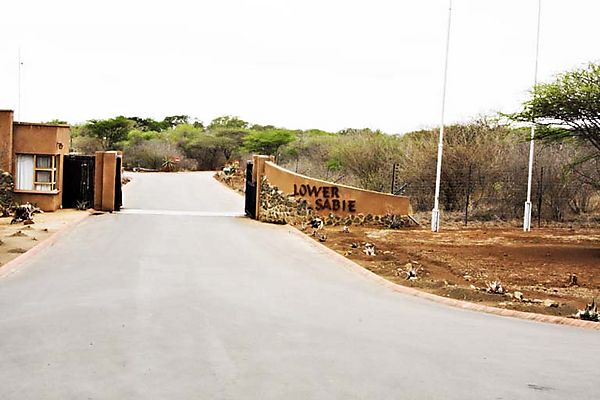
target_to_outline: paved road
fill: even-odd
[[[287,227],[264,225],[233,215],[242,209],[242,198],[224,188],[205,173],[168,175],[154,174],[137,175],[125,189],[125,201],[133,210],[126,213],[90,217],[49,249],[30,259],[18,272],[0,279],[0,399],[480,399],[600,399],[600,335],[597,331],[535,323],[446,307],[393,292],[335,263],[319,248],[290,234]]]

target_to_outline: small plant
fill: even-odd
[[[165,157],[161,165],[163,171],[167,172],[171,172],[174,170],[175,166],[175,162],[172,158],[168,157]]]
[[[591,303],[586,305],[586,306],[584,310],[579,310],[575,316],[583,320],[592,321],[598,322],[600,319],[600,315],[598,312],[597,304],[596,303],[594,298]]]
[[[416,267],[411,263],[407,263],[405,266],[406,270],[405,271],[407,280],[417,280],[418,278],[418,273],[420,269]]]
[[[79,210],[86,210],[90,207],[88,207],[88,202],[84,200],[78,200],[76,203],[76,208]]]
[[[321,218],[317,217],[315,217],[310,221],[309,226],[313,229],[312,236],[317,236],[317,235],[324,227],[324,222]]]
[[[234,175],[239,169],[239,161],[235,161],[234,163],[230,163],[225,165],[222,170],[223,170],[224,174],[228,176],[230,175]]]
[[[496,294],[504,294],[505,290],[500,281],[499,281],[488,282],[486,291],[489,293]]]
[[[363,252],[368,256],[375,256],[375,248],[374,244],[369,243],[365,243]]]
[[[28,202],[25,204],[13,207],[14,213],[13,220],[12,218],[11,224],[28,221],[33,221],[33,213],[41,213],[44,211]]]

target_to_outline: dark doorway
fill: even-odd
[[[256,218],[256,184],[253,180],[253,163],[248,161],[246,169],[245,192],[245,214],[250,217],[254,219]]]
[[[85,209],[93,207],[94,193],[95,156],[79,155],[67,155],[64,157],[63,178],[63,193],[62,200],[63,208],[72,208]]]

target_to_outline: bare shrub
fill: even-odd
[[[135,144],[124,149],[124,164],[126,168],[132,168],[137,167],[161,170],[166,159],[173,159],[176,157],[181,157],[180,151],[174,144],[158,139],[153,139]]]
[[[0,170],[0,217],[6,217],[10,215],[10,209],[14,204],[14,181],[12,175],[5,171]]]
[[[470,123],[446,127],[442,168],[440,202],[445,213],[456,221],[466,218],[487,221],[521,219],[527,194],[529,143],[529,129],[516,129],[493,120],[483,118]],[[343,133],[318,136],[298,135],[298,140],[284,147],[279,158],[280,163],[293,171],[323,179],[349,184],[368,189],[387,192],[391,185],[392,166],[397,163],[397,177],[416,212],[430,211],[433,206],[436,172],[438,129],[413,132],[400,136],[387,135],[366,130],[351,130]],[[597,209],[596,200],[599,188],[594,182],[600,181],[600,165],[596,159],[586,159],[589,149],[579,143],[566,142],[559,144],[536,144],[532,185],[532,198],[534,217],[540,216],[540,221],[562,221]]]
[[[97,151],[104,151],[105,147],[100,139],[94,137],[84,136],[77,136],[72,139],[71,151],[82,154],[93,155]]]
[[[184,171],[194,171],[198,169],[198,164],[197,160],[185,158],[187,159],[182,159],[178,165],[178,169]]]

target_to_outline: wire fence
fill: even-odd
[[[486,173],[469,166],[462,171],[448,170],[442,171],[440,198],[441,209],[455,218],[458,213],[462,213],[462,219],[465,224],[471,221],[513,220],[522,218],[527,194],[527,179],[526,170],[506,171],[502,173]],[[570,220],[581,215],[598,211],[600,203],[597,189],[570,176],[562,174],[559,169],[538,167],[533,176],[531,197],[533,222],[540,224],[544,222]],[[431,211],[433,204],[435,175],[424,173],[416,179],[412,177],[407,178],[401,169],[395,165],[387,171],[381,171],[383,184],[378,187],[366,187],[375,190],[410,197],[414,212]],[[348,172],[341,170],[334,176],[329,175],[327,179],[360,187],[360,182]]]

